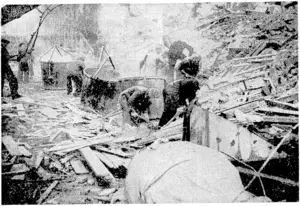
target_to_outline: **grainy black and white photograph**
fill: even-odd
[[[298,51],[298,1],[273,1],[195,2],[127,2],[65,3],[49,2],[41,4],[1,4],[1,205],[117,204],[208,203],[299,202]]]

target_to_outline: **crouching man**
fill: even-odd
[[[73,94],[73,96],[79,96],[81,92],[82,88],[83,80],[84,60],[83,58],[78,58],[75,63],[71,64],[68,65],[67,70],[67,95],[71,94],[73,90],[75,90]],[[73,82],[74,87],[76,88],[73,88],[72,83]]]
[[[138,126],[142,123],[148,123],[148,126],[153,129],[157,126],[154,127],[155,122],[157,122],[160,117],[162,112],[163,102],[161,91],[157,88],[148,88],[141,86],[133,86],[123,91],[119,96],[119,103],[122,110],[123,116],[123,126],[126,122],[132,126]]]
[[[140,86],[135,86],[127,89],[122,92],[119,97],[119,103],[121,107],[123,114],[123,124],[128,123],[132,126],[137,126],[142,122],[149,122],[149,117],[150,109],[151,102],[148,88]]]
[[[257,197],[250,193],[245,191],[238,171],[231,163],[224,154],[210,148],[187,142],[177,141],[179,142],[171,142],[160,144],[154,149],[146,148],[136,153],[129,165],[127,175],[125,182],[125,195],[129,204],[142,204],[147,203],[151,204],[178,203],[217,203],[240,202],[270,202],[271,200],[265,196]]]

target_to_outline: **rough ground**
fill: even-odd
[[[66,135],[61,135],[52,142],[48,140],[61,129],[73,130],[72,137],[76,139],[76,135],[80,137],[83,132],[88,136],[87,131],[89,131],[91,136],[98,134],[105,133],[101,120],[96,120],[89,123],[91,124],[82,124],[84,120],[64,106],[67,102],[79,107],[80,97],[67,96],[65,90],[44,90],[41,82],[32,82],[27,84],[20,84],[19,93],[25,97],[18,101],[13,101],[8,98],[3,98],[9,103],[2,105],[2,136],[7,135],[13,135],[16,142],[26,143],[32,147],[30,151],[34,154],[38,151],[42,151],[46,153],[49,148],[61,141],[66,139]],[[30,173],[25,173],[25,180],[10,180],[3,177],[3,195],[3,204],[15,204],[36,203],[40,196],[55,179],[58,179],[59,183],[53,190],[45,202],[51,204],[74,204],[97,203],[107,203],[111,201],[109,195],[100,196],[101,192],[110,187],[108,186],[104,187],[98,184],[91,171],[86,174],[80,175],[76,175],[69,165],[64,165],[64,170],[57,169],[57,166],[49,164],[44,160],[41,165],[44,171],[34,170]],[[42,109],[56,107],[55,111],[58,114],[56,118],[50,118],[40,112]],[[15,104],[23,104],[26,114],[25,116],[19,116],[14,108]],[[114,190],[123,185],[123,179],[117,180],[117,184],[113,186]],[[5,155],[5,148],[2,154],[3,161],[11,159],[9,155]],[[23,163],[26,157],[18,157],[15,163]],[[24,103],[31,100],[42,105]],[[74,128],[82,130],[80,135],[80,131],[75,131]],[[81,158],[79,154],[75,152],[75,155]],[[4,173],[6,168],[2,168]],[[55,155],[49,158],[55,158]]]

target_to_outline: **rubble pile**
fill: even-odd
[[[127,125],[121,128],[121,112],[112,112],[105,116],[96,113],[93,109],[79,104],[78,98],[65,99],[59,104],[48,104],[25,97],[17,101],[12,101],[2,107],[2,121],[6,122],[2,128],[2,141],[3,145],[2,156],[2,175],[4,182],[20,185],[34,181],[41,182],[40,186],[26,196],[24,203],[39,204],[100,203],[124,202],[124,180],[129,162],[137,150],[152,143],[158,138],[168,136],[170,140],[179,140],[182,136],[180,126],[174,130],[174,124],[182,125],[182,121],[172,124],[161,131],[152,134],[146,125],[137,128]],[[8,190],[4,202],[11,203],[18,203],[22,200],[14,200],[16,193]],[[79,195],[75,198],[73,192],[79,190]],[[49,100],[54,96],[48,95]],[[75,199],[70,199],[71,195]]]
[[[214,73],[207,82],[210,87],[203,87],[198,94],[198,102],[201,107],[209,110],[247,128],[261,137],[275,145],[287,134],[291,132],[290,137],[285,140],[286,145],[293,142],[292,148],[297,150],[298,145],[298,55],[297,38],[298,40],[297,17],[297,3],[286,2],[280,7],[280,11],[273,11],[273,13],[261,13],[257,12],[249,16],[248,20],[255,34],[255,39],[247,42],[256,45],[249,49],[242,51],[242,49],[237,53],[231,56],[231,60],[224,63],[219,66],[219,72]],[[229,20],[227,20],[226,26],[231,25]],[[253,12],[245,11],[245,15]],[[223,28],[220,24],[219,29]]]

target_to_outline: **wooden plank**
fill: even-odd
[[[261,98],[260,99],[252,100],[254,101],[249,101],[245,103],[235,105],[229,108],[223,109],[219,111],[214,112],[217,114],[220,114],[224,112],[229,112],[231,110],[238,108],[243,112],[250,112],[247,110],[252,110],[259,107],[260,105],[260,101],[262,101],[265,99]]]
[[[25,116],[26,116],[25,108],[24,108],[23,104],[16,104],[17,110],[17,112],[20,117]]]
[[[27,157],[31,157],[32,155],[33,154],[29,151],[23,146],[19,146],[19,150],[23,155],[23,156]]]
[[[82,140],[72,141],[74,142],[66,145],[64,145],[60,144],[53,147],[48,150],[50,152],[58,151],[63,152],[69,152],[85,147],[91,146],[97,144],[112,142],[113,138],[108,137],[114,134],[115,133],[107,133],[94,138],[92,138],[88,140]]]
[[[263,116],[263,120],[264,122],[279,123],[287,123],[294,124],[298,123],[298,118],[296,117],[290,117],[274,116]]]
[[[246,60],[260,58],[262,58],[274,56],[277,54],[268,54],[266,55],[261,55],[248,57],[240,58],[235,58],[230,61],[233,61]]]
[[[104,152],[110,154],[111,154],[122,157],[126,158],[130,158],[135,154],[128,154],[124,152],[120,151],[122,150],[109,149],[99,146],[95,146],[96,150],[101,151],[99,152]]]
[[[116,165],[117,168],[121,166],[123,166],[127,168],[128,163],[132,160],[128,158],[122,158],[114,155],[101,153],[105,156],[111,161],[112,161],[114,165]]]
[[[275,100],[267,99],[265,99],[266,102],[268,106],[275,106],[279,108],[293,110],[298,110],[298,106],[296,106],[293,104],[283,102]]]
[[[54,134],[54,135],[50,137],[49,142],[53,142],[54,139],[58,137],[60,133],[64,132],[63,128],[62,130],[61,128],[59,131]]]
[[[40,112],[49,118],[57,118],[58,114],[59,115],[54,109],[47,107],[42,109],[41,108]]]
[[[81,117],[83,117],[89,120],[95,119],[100,116],[98,115],[96,115],[88,113],[70,104],[66,104],[64,105],[70,109],[70,110],[76,114]]]
[[[8,176],[21,175],[26,173],[31,170],[26,166],[28,165],[24,164],[16,164],[14,165],[13,165],[10,172],[2,173],[2,176]]]
[[[276,181],[286,185],[294,187],[298,187],[299,185],[299,183],[291,180],[279,177],[266,174],[262,173],[258,173],[252,170],[245,168],[239,167],[235,167],[239,170],[238,171],[244,174],[251,175],[258,175],[256,176],[260,177]]]
[[[251,60],[247,60],[247,62],[254,63],[258,63],[268,61],[272,61],[275,59],[271,58],[266,58],[264,59],[259,59]]]
[[[287,102],[285,103],[291,102],[297,100],[298,100],[298,92],[290,95],[289,95],[277,98],[276,100],[278,101]]]
[[[76,174],[85,174],[89,173],[89,172],[82,162],[78,159],[72,159],[70,162],[70,163],[74,170]]]
[[[99,159],[95,154],[89,147],[87,147],[79,149],[80,152],[85,159],[88,164],[91,168],[96,177],[100,177],[106,181],[110,182],[111,183],[115,183],[116,181],[114,177],[113,176]]]
[[[68,155],[61,159],[60,160],[61,163],[64,164],[70,160],[74,157],[76,156],[73,154],[70,155]]]
[[[255,110],[258,111],[268,113],[282,114],[287,115],[293,115],[298,116],[299,112],[298,114],[298,111],[294,111],[282,109],[273,107],[261,107]]]
[[[13,136],[3,136],[2,138],[2,142],[5,146],[10,154],[14,156],[21,156],[23,155],[19,149],[19,146],[18,145],[12,137]]]
[[[94,151],[94,152],[101,162],[103,162],[107,167],[116,169],[116,167],[117,169],[119,165],[114,164],[114,162],[113,162],[105,155],[104,154],[97,151]]]
[[[37,202],[38,206],[39,205],[51,194],[52,190],[56,187],[59,182],[57,180],[53,182],[41,196]]]
[[[252,73],[258,70],[261,70],[265,68],[266,66],[267,65],[262,65],[264,66],[261,66],[248,70],[233,74],[236,76],[241,76],[248,73]]]
[[[25,169],[21,170],[8,172],[3,173],[2,171],[1,175],[4,176],[11,176],[24,174],[30,171],[28,170],[30,169]]]
[[[43,151],[37,151],[36,155],[35,153],[34,162],[34,167],[37,168],[39,167],[41,163],[44,158],[45,155]]]

